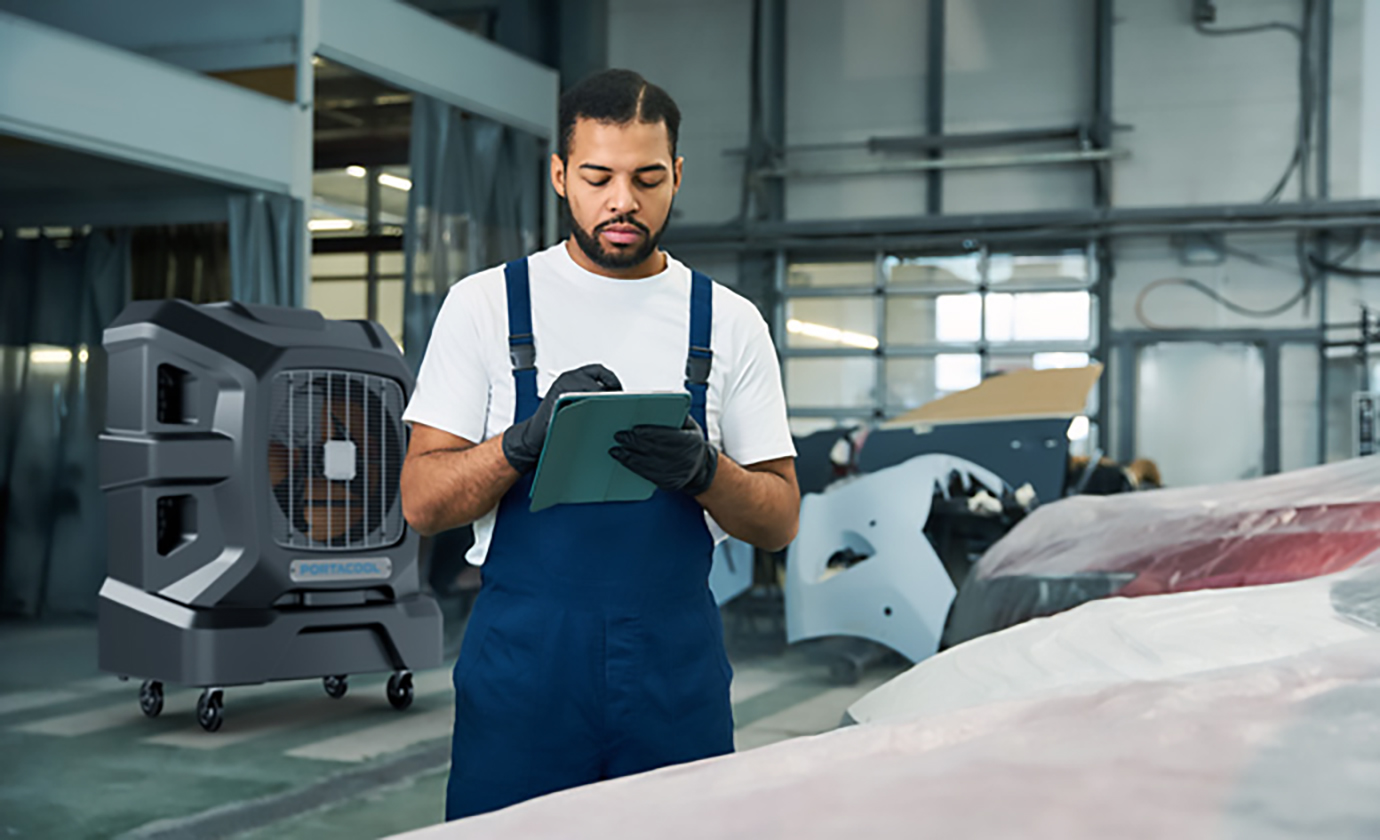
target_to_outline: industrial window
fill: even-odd
[[[378,237],[368,238],[368,170],[357,165],[340,169],[320,170],[313,174],[313,197],[309,225],[313,241],[308,305],[330,319],[362,319],[368,316],[368,249],[387,241],[394,249],[377,253],[378,305],[375,317],[401,347],[403,330],[404,272],[401,234],[407,218],[408,195],[411,188],[410,166],[381,167],[376,174],[379,186]]]
[[[949,393],[978,385],[986,375],[1023,368],[1077,367],[1089,363],[1095,344],[1096,305],[1092,261],[1086,248],[1035,254],[979,252],[961,255],[917,256],[883,253],[864,260],[800,261],[789,263],[783,277],[779,327],[784,337],[785,384],[793,429],[800,435],[841,422],[867,422],[894,416]]]

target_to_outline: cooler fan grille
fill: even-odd
[[[401,387],[393,380],[369,374],[331,370],[297,370],[278,373],[273,380],[273,415],[268,454],[269,487],[275,500],[273,522],[275,540],[280,546],[349,551],[377,549],[394,545],[403,537],[404,525],[399,497],[399,483],[405,451],[405,431],[401,418],[405,402]]]

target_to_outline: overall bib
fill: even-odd
[[[560,505],[533,514],[529,510],[530,472],[502,498],[477,598],[454,673],[456,711],[446,813],[448,820],[491,811],[558,790],[733,751],[733,725],[729,691],[732,672],[724,651],[721,619],[707,583],[714,544],[699,503],[683,493],[658,490],[646,502]],[[515,423],[531,417],[539,405],[526,259],[506,265],[510,344],[516,388]],[[711,360],[712,283],[696,271],[692,281],[689,353],[685,383],[692,396],[692,415],[706,431],[707,384]]]

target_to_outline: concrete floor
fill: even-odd
[[[0,838],[331,838],[375,838],[436,823],[442,819],[453,705],[449,666],[417,674],[414,706],[399,714],[385,700],[383,675],[353,677],[344,699],[330,700],[316,681],[226,689],[225,726],[215,734],[203,732],[193,719],[197,690],[169,688],[161,717],[148,720],[137,707],[138,684],[100,675],[95,667],[95,624],[0,624]],[[856,686],[831,685],[826,667],[799,650],[735,642],[730,621],[730,654],[736,668],[732,696],[740,751],[835,728],[848,704],[900,671],[902,664],[891,659],[870,668]],[[458,632],[446,648],[457,650]]]

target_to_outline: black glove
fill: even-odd
[[[538,462],[556,403],[563,394],[578,392],[621,391],[622,386],[616,375],[602,365],[591,364],[572,371],[563,372],[554,382],[531,418],[515,424],[505,431],[502,438],[503,454],[512,467],[522,474],[534,469]]]
[[[681,429],[642,425],[614,434],[618,445],[610,450],[610,455],[629,469],[665,490],[682,491],[692,496],[697,496],[707,491],[714,481],[718,462],[718,449],[706,440],[700,427],[693,418],[688,417]]]

